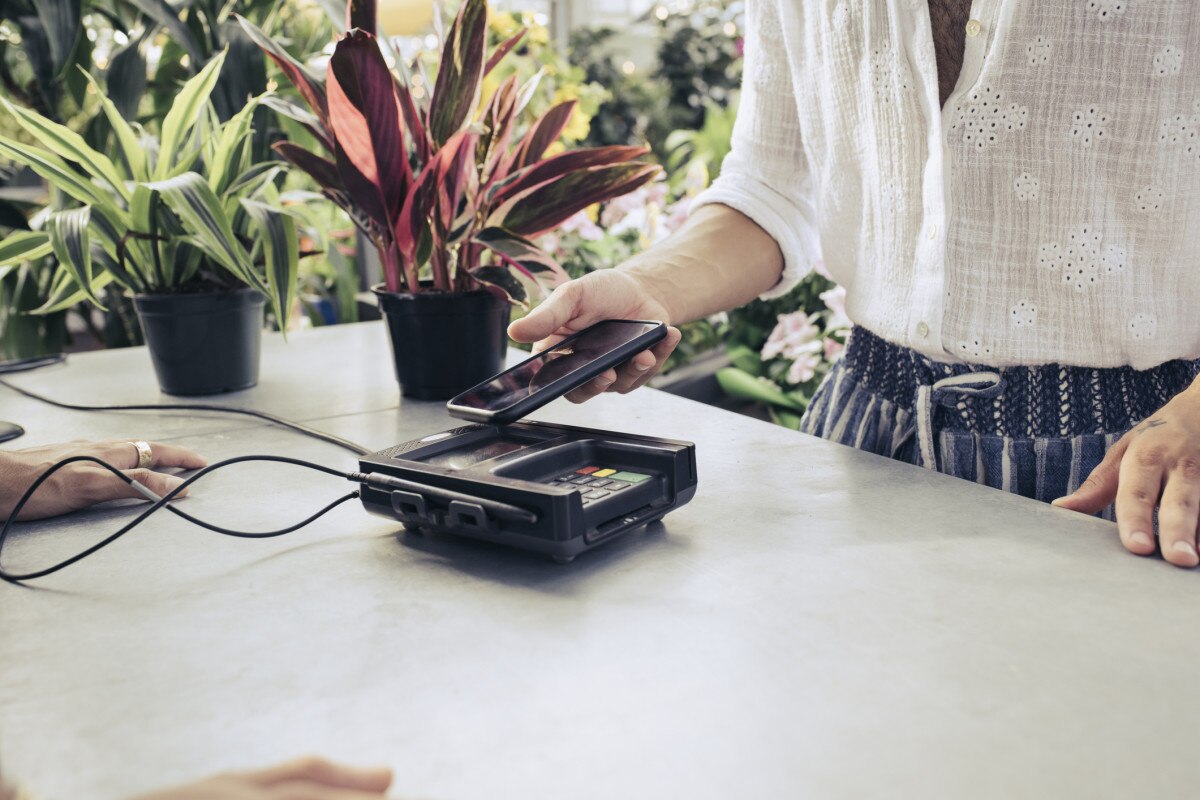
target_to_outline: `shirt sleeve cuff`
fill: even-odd
[[[756,181],[752,190],[728,179],[718,178],[711,187],[696,197],[688,213],[693,213],[703,205],[720,204],[733,208],[753,221],[776,241],[782,252],[785,264],[779,280],[773,287],[759,296],[764,300],[779,297],[789,292],[810,272],[821,257],[815,226],[789,201],[769,187]],[[788,213],[779,213],[784,208]]]

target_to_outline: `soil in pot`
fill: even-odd
[[[446,400],[503,370],[508,342],[506,331],[509,319],[510,306],[505,300],[487,291],[456,293],[427,291],[417,294],[388,292],[377,286],[375,291],[392,343],[397,378],[404,396],[425,400]]]
[[[162,294],[143,294],[135,296],[134,302],[161,390],[172,395],[202,395],[234,391],[254,386],[258,381],[265,297],[251,288]]]

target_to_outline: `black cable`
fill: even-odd
[[[257,455],[239,456],[215,463],[198,471],[164,496],[159,497],[142,484],[102,459],[86,455],[69,457],[58,462],[42,473],[25,492],[14,507],[0,531],[0,554],[18,516],[38,489],[54,474],[68,465],[79,462],[91,462],[106,469],[154,502],[139,515],[110,536],[57,564],[44,569],[22,574],[14,574],[0,568],[0,579],[12,583],[18,583],[47,576],[75,563],[116,541],[156,512],[164,507],[181,518],[220,534],[242,538],[269,538],[283,535],[304,527],[343,503],[357,498],[360,492],[354,491],[330,503],[303,521],[279,530],[260,532],[247,532],[228,529],[203,521],[169,504],[176,497],[189,486],[207,474],[224,467],[243,462],[270,462],[291,464],[308,468],[351,481],[361,482],[362,473],[349,473],[304,460],[281,456]]]
[[[85,411],[162,411],[166,410],[211,411],[255,417],[319,440],[340,446],[358,455],[372,454],[373,450],[332,434],[309,427],[265,412],[234,406],[215,404],[182,404],[178,403],[162,404],[92,405],[68,403],[52,399],[4,380],[0,378],[0,385],[27,397],[53,406],[70,410]]]

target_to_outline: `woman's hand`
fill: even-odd
[[[381,800],[393,780],[388,768],[358,768],[336,764],[319,758],[308,757],[263,770],[221,775],[189,785],[141,796],[137,800]]]
[[[1134,428],[1108,450],[1105,457],[1076,492],[1054,501],[1054,505],[1089,514],[1096,514],[1115,500],[1117,524],[1121,540],[1128,550],[1139,555],[1151,555],[1160,550],[1165,560],[1180,567],[1194,568],[1200,561],[1197,551],[1197,527],[1200,516],[1200,388],[1193,386],[1176,396],[1157,413]],[[1158,506],[1159,541],[1157,548],[1154,539],[1154,512]]]
[[[20,450],[0,451],[0,520],[8,517],[16,503],[38,477],[56,462],[75,456],[88,455],[106,461],[160,496],[172,491],[183,482],[182,478],[154,470],[169,469],[197,470],[208,463],[197,453],[177,445],[150,443],[152,458],[148,468],[138,468],[139,453],[132,441],[87,442],[75,441]],[[146,499],[141,494],[107,470],[93,463],[77,462],[61,469],[42,485],[23,509],[18,519],[29,520],[59,515],[101,502],[127,498]]]
[[[655,320],[670,324],[668,311],[637,276],[619,269],[598,271],[561,285],[542,303],[527,316],[511,324],[509,333],[515,341],[536,343],[533,350],[539,352],[561,341],[564,337],[607,319],[632,319]],[[628,392],[642,385],[658,372],[681,339],[678,329],[670,328],[666,337],[652,348],[638,354],[616,370],[610,369],[565,396],[573,402],[583,402],[605,391]]]

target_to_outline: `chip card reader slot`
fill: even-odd
[[[464,493],[432,486],[373,472],[366,475],[365,483],[378,489],[395,490],[408,494],[421,496],[422,499],[434,499],[441,500],[449,504],[456,502],[464,506],[474,507],[483,510],[496,519],[533,525],[538,521],[538,515],[534,512],[524,508]],[[411,501],[411,497],[404,497],[404,501]],[[394,501],[393,506],[399,505]]]

